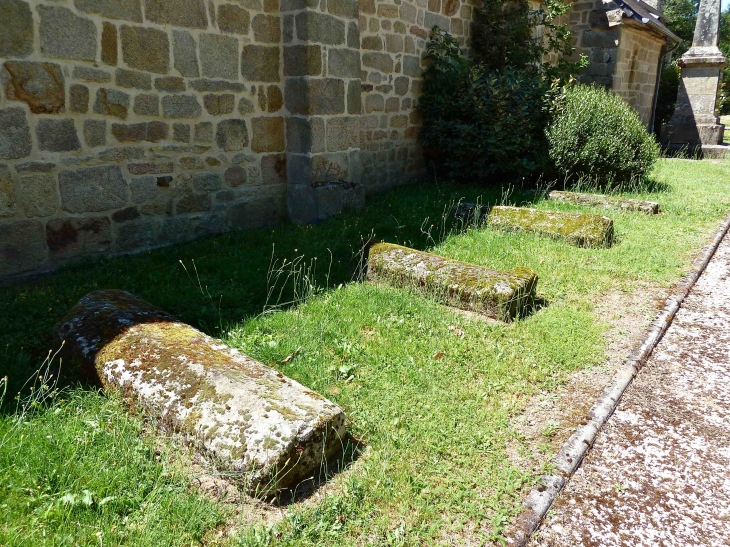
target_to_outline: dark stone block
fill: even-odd
[[[202,80],[196,80],[190,83],[190,87],[199,92],[220,92],[224,91],[239,92],[243,92],[247,90],[247,86],[245,84],[216,80],[200,79]]]
[[[212,204],[210,196],[207,194],[188,194],[179,200],[176,205],[176,213],[202,212],[206,212],[210,210]]]
[[[152,246],[156,243],[157,239],[158,222],[154,220],[148,220],[140,222],[119,224],[115,226],[115,241],[117,249],[121,251],[132,251],[144,249]]]
[[[250,25],[250,15],[248,11],[232,4],[223,4],[218,7],[218,28],[223,32],[245,35],[248,34]]]
[[[171,93],[175,93],[184,92],[186,89],[185,82],[183,78],[173,77],[168,76],[168,77],[157,78],[155,81],[155,89],[166,92]]]
[[[70,87],[69,93],[70,99],[70,109],[72,113],[77,113],[84,114],[88,112],[90,95],[88,87],[79,84],[75,84]]]
[[[146,19],[159,24],[183,27],[205,29],[208,25],[208,18],[203,0],[146,0],[145,7],[145,11]]]
[[[13,107],[15,108],[0,109],[0,159],[18,159],[29,156],[32,150],[32,142],[31,135],[25,112],[23,108]]]
[[[344,82],[340,79],[328,78],[311,80],[299,79],[289,79],[285,85],[285,102],[288,109],[292,114],[307,115],[343,114],[345,107],[345,95]]]
[[[106,145],[106,121],[100,120],[84,120],[84,138],[87,146],[90,148]]]
[[[295,15],[295,21],[296,31],[298,39],[306,41],[320,43],[330,45],[344,45],[346,39],[345,34],[345,23],[341,20],[328,15],[310,11],[306,11]]]
[[[4,0],[0,5],[0,57],[8,58],[17,57],[24,57],[32,53],[34,34],[33,19],[30,7],[27,3],[20,0]]]
[[[321,46],[317,45],[295,45],[284,47],[284,76],[317,76],[321,74],[322,70],[322,57]]]
[[[238,40],[234,37],[215,34],[200,34],[199,39],[200,59],[203,76],[211,78],[222,78],[230,80],[237,80],[239,76],[239,53]]]
[[[269,154],[261,158],[261,173],[263,183],[269,185],[285,185],[287,181],[287,154]]]
[[[235,99],[234,95],[230,94],[216,95],[218,94],[208,94],[203,97],[204,107],[211,116],[219,116],[229,114],[233,112],[235,105]]]
[[[168,72],[170,63],[169,54],[169,42],[167,33],[158,29],[141,27],[130,27],[125,25],[121,27],[122,54],[125,63],[133,68],[144,71],[163,74]]]
[[[209,192],[219,190],[222,185],[221,176],[215,173],[201,173],[193,176],[193,187],[197,190],[203,192]]]
[[[257,82],[276,82],[280,81],[279,69],[280,59],[280,51],[278,47],[250,45],[246,45],[243,50],[241,60],[241,73],[245,80]]]
[[[63,209],[71,213],[96,212],[119,208],[124,206],[128,198],[128,188],[119,166],[104,166],[102,167],[90,167],[73,170],[67,170],[59,172],[59,187]]]
[[[143,90],[152,90],[152,79],[150,75],[142,72],[133,71],[122,69],[116,69],[116,84],[121,87],[138,89]]]
[[[163,115],[167,118],[198,118],[202,113],[202,109],[195,95],[170,95],[162,98]]]
[[[38,121],[36,128],[36,133],[40,150],[54,152],[72,151],[81,149],[81,145],[75,127],[74,121],[70,119],[42,119]]]
[[[227,169],[224,175],[224,178],[227,185],[231,187],[237,187],[242,185],[247,182],[247,174],[245,169],[239,166],[234,166]]]
[[[118,38],[118,32],[116,26],[105,21],[102,28],[101,47],[101,54],[102,62],[111,66],[116,66],[118,59],[118,50],[117,46]]]
[[[127,208],[117,211],[112,214],[112,218],[113,222],[118,223],[122,223],[130,221],[135,220],[141,216],[138,209],[135,207],[127,207]]]
[[[216,141],[219,148],[224,151],[228,152],[233,151],[243,150],[249,145],[249,139],[246,124],[244,120],[231,119],[222,121],[218,123],[216,135]]]
[[[42,223],[35,220],[21,220],[0,225],[0,276],[16,274],[33,270],[41,266],[47,257],[48,251],[45,239],[45,231]]]
[[[140,0],[75,0],[74,3],[76,8],[80,11],[99,14],[103,17],[111,19],[119,19],[141,23],[142,21],[142,14]]]

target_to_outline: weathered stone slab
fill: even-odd
[[[208,24],[208,20],[205,7],[203,0],[147,0],[145,3],[145,13],[147,20],[160,24],[181,27],[198,28],[202,29],[206,28]]]
[[[525,314],[528,307],[534,299],[538,277],[532,270],[520,267],[504,272],[496,271],[480,266],[449,259],[393,244],[382,243],[372,246],[369,252],[367,279],[384,281],[396,286],[413,288],[447,305],[484,314],[506,321]]]
[[[128,188],[119,166],[100,166],[69,170],[59,172],[59,189],[63,209],[70,213],[97,212],[123,207],[128,198]]]
[[[341,408],[296,382],[172,317],[131,294],[120,291],[101,291],[88,294],[55,328],[56,340],[65,342],[66,357],[109,390],[121,391],[162,428],[179,432],[197,444],[219,469],[250,493],[267,496],[294,486],[317,471],[322,463],[340,451],[345,433],[345,417]]]
[[[42,223],[36,220],[21,220],[0,225],[0,276],[10,275],[33,270],[41,266],[47,257],[48,251],[46,246],[44,228]]]
[[[487,220],[488,226],[507,231],[523,231],[536,233],[559,239],[563,239],[575,245],[583,247],[608,247],[612,244],[614,232],[612,219],[604,216],[588,214],[559,212],[504,206],[494,206],[491,210]]]
[[[655,202],[617,197],[598,194],[592,194],[558,191],[551,191],[548,196],[550,200],[573,203],[590,206],[611,209],[618,209],[628,211],[637,211],[649,214],[657,214],[661,211],[659,203]]]

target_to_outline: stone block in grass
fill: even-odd
[[[317,475],[322,464],[341,450],[346,432],[343,409],[313,391],[165,313],[131,294],[121,291],[110,290],[94,292],[84,297],[55,328],[56,340],[64,342],[63,354],[106,389],[122,392],[132,405],[164,430],[177,432],[198,447],[224,475],[252,495],[267,497]]]
[[[605,216],[589,214],[561,212],[505,206],[495,206],[491,210],[487,220],[488,225],[494,228],[506,231],[525,231],[565,240],[574,245],[591,248],[600,247],[608,247],[612,244],[614,232],[612,219]]]
[[[551,191],[548,196],[550,200],[602,208],[641,212],[648,214],[658,214],[660,211],[660,205],[656,202],[618,197],[599,194],[593,194],[559,191]]]
[[[381,243],[370,247],[367,276],[369,280],[382,281],[401,287],[411,287],[444,304],[494,317],[506,321],[525,315],[534,300],[538,276],[531,270],[519,267],[509,271],[496,271],[480,266],[449,259],[393,244]]]

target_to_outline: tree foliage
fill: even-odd
[[[482,7],[476,10],[472,34],[473,62],[464,57],[457,39],[435,26],[426,56],[429,64],[424,75],[424,90],[418,105],[424,121],[420,136],[427,157],[440,175],[453,179],[487,179],[496,175],[526,176],[543,168],[547,161],[546,145],[544,132],[554,97],[559,91],[562,82],[579,69],[582,64],[565,61],[564,56],[572,52],[569,33],[565,25],[557,25],[555,20],[569,9],[561,0],[547,0],[536,10],[531,9],[527,0],[485,0]]]

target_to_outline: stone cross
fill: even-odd
[[[715,114],[715,109],[721,69],[727,65],[727,61],[718,47],[721,7],[721,0],[701,0],[692,46],[678,61],[681,71],[681,78],[675,110],[671,119],[662,129],[661,136],[662,143],[670,148],[688,147],[692,149],[700,148],[704,155],[712,155],[723,142],[724,126]]]

